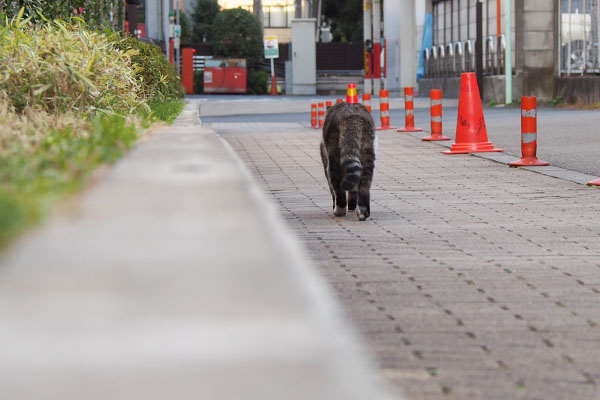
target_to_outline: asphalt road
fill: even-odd
[[[538,158],[548,161],[552,165],[600,177],[600,110],[580,110],[538,106]],[[520,158],[520,107],[484,107],[488,138],[495,146],[505,149],[505,153]],[[301,113],[283,113],[202,117],[203,123],[222,122],[294,122],[307,126],[311,123],[309,112]],[[443,129],[444,135],[455,138],[457,107],[444,107]],[[429,118],[429,109],[415,109],[415,125],[428,130]],[[402,126],[404,119],[404,109],[393,109],[390,111],[392,124],[396,126]],[[374,109],[373,116],[378,123],[380,112]]]

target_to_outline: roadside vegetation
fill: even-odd
[[[135,142],[139,134],[153,123],[160,120],[172,122],[182,109],[184,92],[177,74],[157,47],[122,35],[107,28],[91,27],[82,19],[77,17],[66,20],[47,20],[38,13],[38,23],[33,23],[31,17],[24,19],[22,11],[12,18],[0,15],[0,157],[0,247],[26,228],[36,224],[57,201],[81,188],[99,165],[116,161]]]

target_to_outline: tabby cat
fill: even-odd
[[[320,147],[323,164],[333,199],[334,216],[345,216],[347,205],[349,211],[356,211],[360,221],[365,221],[370,215],[370,190],[375,164],[376,138],[374,122],[368,110],[362,104],[350,104],[343,102],[336,104],[329,109],[323,127],[323,137]]]

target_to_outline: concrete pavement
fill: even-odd
[[[327,286],[282,222],[270,201],[265,198],[231,151],[210,129],[199,126],[197,105],[190,104],[174,125],[147,136],[103,177],[44,224],[15,242],[0,261],[0,399],[114,399],[205,399],[209,400],[247,399],[266,400],[297,399],[384,399],[388,398]]]
[[[372,219],[360,223],[355,216],[332,217],[331,201],[318,153],[320,133],[296,123],[244,123],[241,115],[234,124],[212,118],[211,126],[231,144],[267,192],[278,204],[283,217],[309,249],[309,254],[332,285],[378,361],[380,374],[409,399],[593,399],[600,398],[600,224],[600,191],[578,183],[507,166],[480,156],[439,154],[443,147],[435,143],[426,143],[413,136],[390,131],[380,132],[378,157],[372,194]]]

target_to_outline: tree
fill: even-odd
[[[331,30],[334,41],[363,41],[363,7],[362,9],[363,0],[323,0],[322,11],[324,21],[328,19],[332,21],[331,26]]]
[[[214,55],[221,56],[247,59],[248,63],[248,67],[252,67],[262,59],[263,47],[263,41],[260,24],[257,17],[251,13],[241,8],[224,10],[218,14],[213,24],[212,35],[213,51]]]
[[[263,13],[262,0],[253,0],[253,14],[258,18],[261,28],[261,33],[263,30]]]
[[[192,14],[193,28],[193,36],[194,40],[199,42],[210,41],[212,36],[211,27],[220,11],[220,7],[217,0],[197,0]]]
[[[181,26],[181,41],[184,43],[189,43],[193,42],[193,37],[192,30],[190,24],[189,18],[185,12],[181,12],[180,15],[180,19],[179,23]]]

